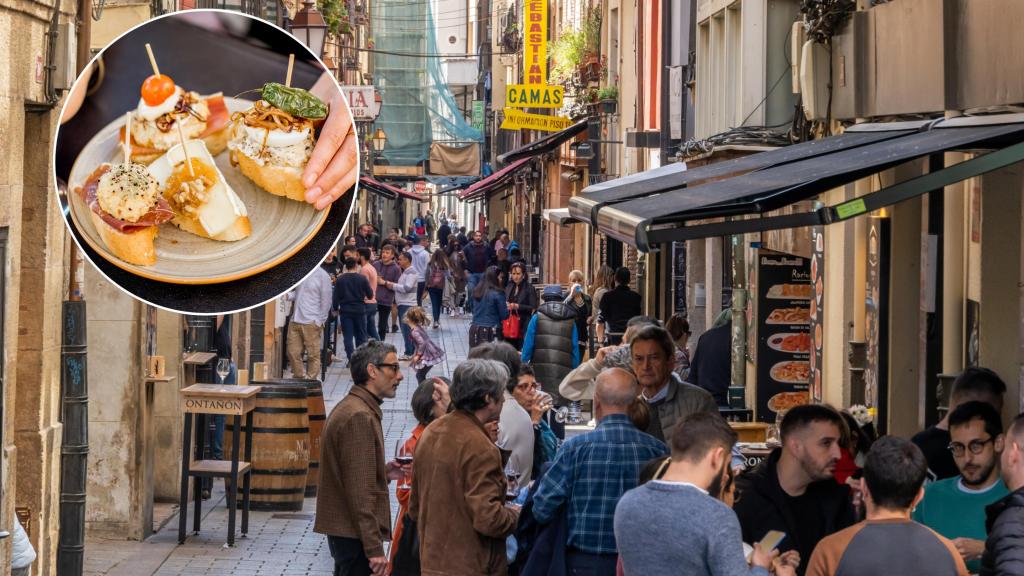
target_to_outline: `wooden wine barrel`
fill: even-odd
[[[259,384],[263,390],[257,395],[253,418],[252,469],[250,500],[252,509],[298,511],[303,507],[310,456],[309,425],[309,411],[307,401],[307,387],[266,382]],[[225,425],[224,454],[229,455],[232,448],[234,424],[233,417],[228,417]],[[243,448],[245,435],[249,433],[243,421],[241,435]]]
[[[281,385],[304,386],[307,392],[307,401],[309,420],[310,459],[305,492],[305,497],[316,497],[319,484],[319,472],[321,449],[321,438],[326,419],[326,415],[322,384],[316,379],[273,379],[273,380],[257,381],[252,384],[257,385]]]

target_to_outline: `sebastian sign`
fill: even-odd
[[[342,90],[346,97],[354,119],[357,120],[372,120],[376,118],[377,108],[375,101],[375,89],[373,85],[361,86],[341,86]]]
[[[523,46],[524,54],[524,69],[525,83],[529,85],[547,85],[547,55],[548,23],[547,0],[526,0],[524,7],[524,21],[525,25]]]

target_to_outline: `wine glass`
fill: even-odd
[[[507,481],[506,492],[506,501],[511,502],[515,500],[518,496],[519,490],[519,480],[521,476],[521,473],[518,468],[511,459],[510,459],[505,468],[505,473]]]
[[[395,451],[395,461],[404,467],[413,463],[413,452],[407,446],[408,438],[402,438],[397,441]],[[408,481],[408,476],[404,474],[398,488],[401,489],[411,489],[411,485]]]
[[[220,358],[217,363],[215,371],[219,377],[221,386],[223,385],[227,376],[229,375],[230,371],[230,367],[231,361],[227,358]]]

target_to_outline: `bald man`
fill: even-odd
[[[998,576],[1014,574],[1024,574],[1024,515],[1024,412],[1013,420],[1005,436],[1004,447],[1001,457],[1001,473],[1006,486],[1011,493],[1002,499],[988,506],[986,527],[988,535],[979,573],[983,576]]]
[[[621,368],[608,368],[599,373],[595,381],[594,410],[598,422],[596,430],[568,439],[557,454],[550,469],[542,478],[534,499],[533,514],[540,524],[549,523],[564,503],[568,511],[568,533],[567,572],[614,576],[616,572],[616,544],[614,534],[614,511],[619,498],[637,485],[640,469],[651,459],[667,456],[669,451],[663,442],[637,429],[626,415],[630,405],[638,397],[639,389],[636,379],[629,371]]]

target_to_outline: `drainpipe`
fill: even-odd
[[[70,285],[67,299],[62,306],[62,350],[61,357],[62,425],[61,472],[57,572],[58,576],[82,576],[84,568],[85,513],[88,442],[88,405],[86,304],[83,298],[80,278],[82,262],[76,246],[70,242],[69,263]],[[80,74],[90,60],[92,6],[90,0],[78,0],[79,24],[77,34],[77,68]]]

